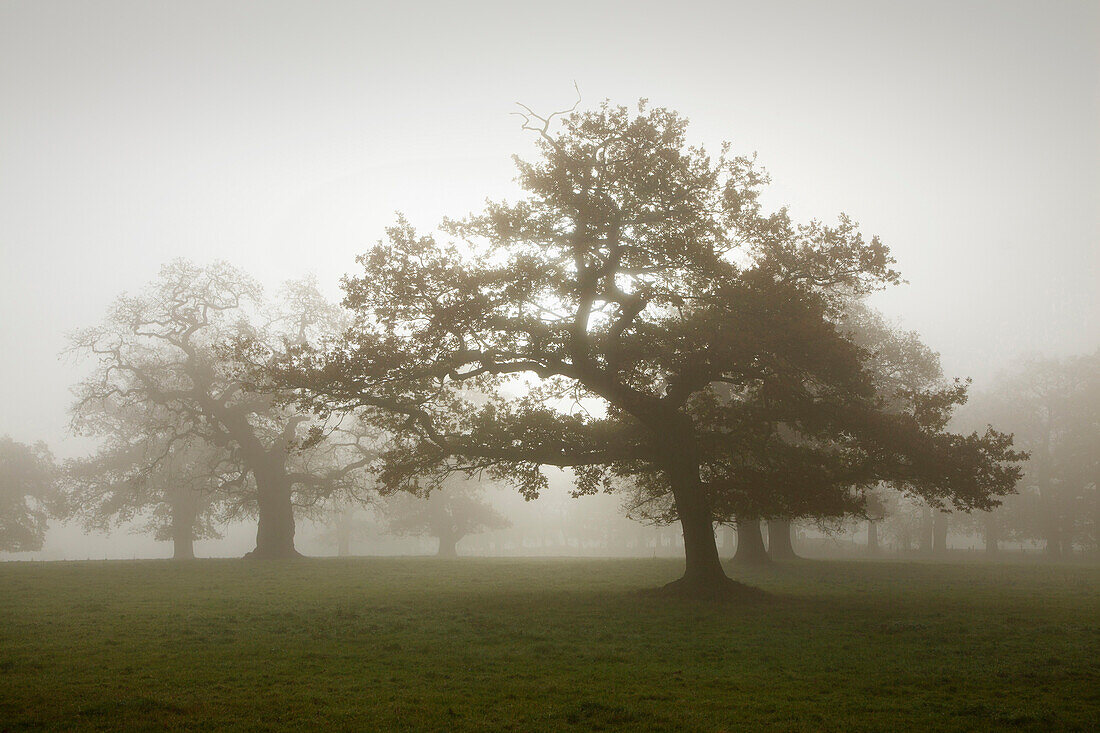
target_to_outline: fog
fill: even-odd
[[[0,730],[486,731],[1097,730],[1100,702],[1100,296],[1100,4],[1093,0],[742,0],[377,3],[367,0],[0,0]]]
[[[518,100],[539,111],[569,107],[578,86],[583,106],[648,98],[691,118],[690,139],[714,149],[727,138],[738,152],[754,152],[773,178],[764,204],[788,206],[799,221],[848,213],[889,245],[907,282],[871,298],[884,315],[940,353],[946,376],[972,377],[979,392],[1024,356],[1090,354],[1100,345],[1100,216],[1100,158],[1097,54],[1100,12],[1094,3],[678,3],[635,3],[630,12],[601,4],[516,5],[374,7],[359,3],[151,3],[7,2],[0,8],[0,347],[0,432],[26,444],[43,440],[60,459],[82,456],[96,445],[69,432],[71,389],[88,369],[62,354],[70,331],[96,323],[119,293],[139,291],[164,263],[181,256],[200,264],[224,258],[272,288],[311,271],[328,298],[340,299],[339,280],[401,211],[420,229],[480,208],[484,198],[516,197],[512,155],[531,156],[534,141],[512,114]],[[120,530],[107,537],[53,524],[43,551],[18,555],[28,559],[162,556],[166,545]],[[225,540],[199,542],[199,555],[239,556],[251,541],[248,525],[231,525]],[[298,533],[307,554],[330,552],[307,521]],[[427,546],[394,540],[373,551],[431,552]],[[584,501],[615,517],[619,499],[585,496]],[[555,485],[545,503],[560,500],[568,490]]]

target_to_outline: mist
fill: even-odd
[[[1075,684],[1095,671],[1095,642],[1082,631],[1100,605],[1097,468],[1100,451],[1100,6],[1087,2],[821,2],[456,4],[7,1],[0,8],[0,347],[0,615],[13,629],[0,661],[20,682],[0,697],[0,728],[329,726],[362,729],[648,729],[1089,727],[1098,710]],[[74,691],[100,682],[77,628],[137,612],[137,628],[170,627],[169,643],[201,635],[195,654],[238,656],[234,692],[206,709],[186,678],[151,687],[127,674],[83,708]],[[911,705],[935,670],[930,658],[905,691],[853,692],[842,713],[814,701],[836,678],[783,650],[862,632],[885,666],[853,674],[891,685],[912,648],[946,644],[960,657],[944,671],[978,703]],[[365,669],[394,697],[351,710],[334,703],[336,687],[366,678],[318,674],[317,708],[263,721],[263,666],[239,653],[256,639],[269,648],[332,615],[332,642],[287,641],[285,679],[315,653],[332,668]],[[765,711],[716,682],[701,657],[750,688],[767,680],[764,654],[766,648],[793,672],[782,705]],[[1050,685],[1002,679],[991,698],[969,686],[1006,638]],[[477,658],[510,672],[535,657],[552,660],[546,677],[450,681]],[[564,660],[569,654],[606,667],[607,690],[585,693]],[[49,608],[68,614],[42,672],[31,663]],[[66,688],[54,713],[43,701],[65,658],[90,680]],[[1028,617],[996,638],[955,618]],[[163,669],[130,646],[105,666]],[[255,608],[250,626],[220,625],[223,604]],[[661,648],[631,683],[614,683],[642,655],[643,639]],[[365,662],[356,643],[373,634],[385,653]],[[442,683],[410,682],[409,670],[437,666]],[[650,615],[644,636],[626,630],[638,607]],[[703,654],[678,663],[684,643]]]

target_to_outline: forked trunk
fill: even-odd
[[[295,529],[290,484],[281,466],[277,466],[255,473],[257,488],[258,522],[256,548],[245,556],[256,559],[282,559],[300,557],[294,546]]]
[[[867,553],[871,555],[877,555],[880,551],[880,547],[878,538],[877,523],[875,520],[868,520],[867,529]]]
[[[750,565],[766,565],[771,562],[764,544],[759,518],[739,520],[737,522],[737,548],[733,559],[735,563]]]
[[[788,560],[798,558],[793,548],[792,535],[792,526],[789,519],[770,519],[768,523],[768,541],[767,552],[772,560]]]

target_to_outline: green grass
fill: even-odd
[[[513,560],[357,559],[265,564],[234,560],[0,564],[0,730],[72,729],[557,730],[1100,730],[1100,569],[1080,567],[801,562],[737,576],[770,591],[769,602],[746,606],[682,601],[637,593],[677,577],[680,563],[660,560]]]

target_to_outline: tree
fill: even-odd
[[[363,539],[380,534],[383,528],[375,521],[373,514],[366,513],[362,504],[350,502],[341,502],[326,506],[318,516],[320,527],[317,537],[327,544],[335,545],[338,557],[347,557],[353,555],[352,540]]]
[[[457,557],[457,543],[466,536],[510,527],[510,522],[485,500],[478,481],[453,475],[428,496],[419,496],[405,492],[389,495],[380,506],[389,533],[403,535],[428,535],[439,539],[437,556],[448,558]]]
[[[94,455],[65,463],[58,514],[80,518],[86,531],[107,531],[116,526],[142,518],[141,530],[153,533],[156,539],[173,542],[173,559],[194,559],[194,540],[221,537],[215,525],[228,497],[229,487],[243,485],[248,478],[244,469],[229,453],[195,435],[182,432],[176,422],[177,415],[152,403],[121,405],[107,400],[90,402],[74,416],[74,427],[86,435],[104,437],[105,445]]]
[[[485,469],[534,496],[546,483],[539,466],[572,466],[580,494],[628,481],[653,498],[666,497],[666,517],[682,526],[686,560],[685,576],[666,589],[674,593],[711,595],[742,592],[721,570],[712,523],[750,517],[853,511],[861,501],[849,488],[886,477],[963,506],[986,506],[1015,481],[1008,439],[999,434],[953,436],[941,430],[951,409],[966,393],[960,388],[913,396],[914,410],[894,415],[879,405],[860,350],[838,327],[842,302],[898,280],[888,250],[878,239],[866,241],[848,217],[834,225],[793,223],[785,209],[766,215],[758,199],[766,178],[751,159],[686,145],[686,121],[672,111],[639,105],[638,113],[605,104],[596,110],[562,116],[560,133],[550,131],[557,116],[525,115],[525,128],[535,132],[540,159],[517,163],[526,197],[515,204],[491,203],[483,214],[443,225],[461,243],[442,246],[401,219],[378,245],[359,258],[363,273],[345,279],[346,304],[356,317],[342,344],[325,354],[301,350],[284,376],[289,385],[310,390],[316,408],[360,412],[398,437],[386,456],[381,482],[397,488],[454,462],[469,470]],[[471,386],[489,398],[481,405],[462,398]]]
[[[762,565],[770,562],[769,553],[765,546],[761,529],[760,519],[745,518],[736,520],[737,544],[733,559],[734,563],[749,565]]]
[[[1018,442],[1030,452],[1020,496],[996,511],[982,517],[978,524],[986,537],[987,548],[994,550],[999,539],[1042,540],[1049,558],[1062,559],[1078,548],[1086,552],[1097,552],[1097,485],[1100,480],[1100,352],[1090,355],[1059,359],[1031,359],[999,378],[989,390],[978,395],[972,407],[961,415],[962,424],[973,425],[995,421],[1013,430]]]
[[[298,556],[294,543],[294,507],[315,508],[323,497],[360,490],[357,473],[375,457],[366,435],[340,428],[334,435],[310,416],[287,406],[285,396],[265,382],[263,366],[285,351],[289,343],[302,344],[339,330],[338,312],[324,302],[311,279],[289,283],[274,303],[263,301],[261,288],[248,276],[223,262],[201,267],[180,259],[163,267],[158,278],[138,296],[121,296],[100,326],[77,333],[72,349],[97,361],[94,373],[81,384],[73,418],[108,433],[122,429],[117,424],[97,425],[90,416],[144,411],[155,415],[162,434],[162,451],[124,452],[139,463],[132,468],[147,476],[153,465],[142,461],[164,455],[181,441],[226,454],[219,460],[233,467],[234,478],[223,486],[240,489],[231,507],[257,516],[257,542],[249,557],[278,558]]]
[[[46,445],[40,441],[32,446],[20,443],[5,435],[0,438],[0,552],[25,552],[41,550],[47,529],[48,517],[47,506],[54,490],[56,474],[53,457]]]
[[[793,529],[791,518],[774,518],[768,520],[768,541],[767,554],[771,559],[782,560],[793,559],[797,557],[793,546],[792,533]]]

